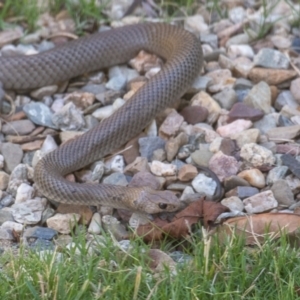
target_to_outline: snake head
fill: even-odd
[[[135,202],[135,206],[137,207],[137,210],[145,212],[150,214],[154,214],[164,212],[172,212],[176,211],[181,208],[181,203],[179,199],[172,192],[168,191],[160,191],[149,189],[145,189],[141,191],[141,192],[138,198]]]

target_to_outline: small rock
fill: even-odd
[[[126,174],[133,175],[139,172],[145,172],[150,171],[150,169],[147,158],[143,157],[137,157],[134,162],[133,162],[125,167],[124,172]],[[156,150],[157,151],[160,149]]]
[[[82,113],[74,104],[70,102],[70,103],[64,105],[62,109],[58,112],[52,115],[52,120],[55,125],[59,128],[64,131],[69,130],[79,130],[85,126],[85,120]]]
[[[102,107],[98,109],[92,113],[92,116],[99,120],[102,120],[107,118],[113,114],[114,112],[114,107],[112,105],[109,105]]]
[[[153,152],[152,161],[155,160],[161,161],[162,162],[166,160],[167,160],[167,154],[165,150],[163,149],[158,149]],[[176,155],[175,153],[174,155]],[[166,146],[167,148],[167,145]]]
[[[286,70],[274,69],[256,68],[252,68],[248,75],[249,79],[256,83],[263,81],[270,85],[274,85],[276,86],[288,80],[292,79],[297,76],[297,72],[293,70]]]
[[[1,152],[4,158],[5,164],[4,168],[7,173],[11,173],[16,166],[21,163],[23,156],[23,152],[21,147],[19,146],[21,145],[10,143],[3,143],[1,146]]]
[[[228,114],[229,122],[239,119],[243,119],[253,121],[257,121],[261,119],[264,115],[263,111],[262,111],[259,109],[253,108],[243,103],[235,103]]]
[[[298,78],[296,79],[291,82],[290,89],[291,93],[296,101],[299,103],[300,103],[300,93],[299,89],[300,83],[300,78]]]
[[[124,160],[122,155],[115,155],[115,156],[108,160],[105,164],[105,165],[107,169],[112,171],[117,172],[123,173],[125,165]]]
[[[4,45],[9,44],[19,39],[23,36],[23,32],[22,28],[18,26],[18,27],[13,28],[4,30],[0,32],[0,47],[1,49]]]
[[[175,165],[171,164],[166,164],[159,161],[153,161],[151,164],[150,168],[152,173],[158,176],[172,176],[176,174],[177,169]]]
[[[214,95],[213,98],[218,102],[221,107],[225,109],[230,110],[232,107],[237,101],[237,95],[234,89],[230,88],[225,88],[220,92]]]
[[[106,184],[112,185],[127,186],[128,184],[128,182],[125,175],[123,173],[117,172],[115,173],[113,173],[105,178],[104,177],[103,183]]]
[[[271,112],[271,93],[269,85],[263,81],[261,81],[253,87],[249,93],[245,98],[244,103],[249,106],[255,108],[262,110],[263,112],[267,114]]]
[[[250,186],[250,184],[245,180],[238,176],[234,175],[230,176],[225,178],[223,184],[224,182],[224,187],[226,191],[231,190],[239,186]]]
[[[153,152],[158,149],[164,149],[165,147],[165,142],[162,138],[158,137],[142,137],[138,140],[140,148],[140,153],[142,157],[145,157],[149,160],[147,161],[151,161],[152,155],[153,157]]]
[[[254,65],[260,67],[276,69],[288,69],[289,67],[289,59],[283,54],[279,51],[273,49],[263,48],[258,52],[254,58]]]
[[[9,181],[9,175],[3,171],[0,171],[0,190],[3,191],[7,189]]]
[[[226,69],[219,69],[210,72],[205,75],[211,78],[212,78],[212,83],[209,85],[208,90],[208,91],[212,93],[216,93],[221,91],[226,88],[232,88],[235,82],[235,78],[232,77],[232,74],[230,70]]]
[[[75,91],[70,94],[67,95],[64,99],[65,104],[72,102],[74,103],[76,107],[83,109],[85,109],[92,105],[94,103],[95,99],[95,95],[91,93],[79,91]]]
[[[146,186],[151,188],[155,190],[157,190],[161,188],[161,185],[159,181],[155,176],[148,172],[144,172],[139,172],[134,175],[129,185],[129,187],[142,187]]]
[[[167,159],[169,162],[172,161],[177,154],[180,147],[188,143],[188,135],[185,133],[181,132],[178,136],[174,138],[172,136],[166,143],[165,148],[167,156]]]
[[[206,108],[208,111],[208,115],[207,120],[208,124],[211,124],[215,123],[215,122],[219,116],[221,109],[221,108],[217,102],[208,94],[202,91],[201,91],[193,97],[191,101],[192,105],[192,107],[196,106],[200,106]]]
[[[159,129],[159,135],[163,137],[170,137],[176,135],[183,121],[184,120],[182,116],[175,111],[172,111],[167,117],[162,124]]]
[[[28,119],[29,119],[35,124],[39,125],[56,129],[57,127],[53,124],[52,120],[52,116],[53,114],[50,109],[49,107],[42,103],[30,103],[26,104],[23,106],[23,110],[25,113]]]
[[[238,211],[242,212],[244,209],[244,205],[241,199],[235,196],[231,196],[233,197],[226,198],[221,201],[221,204],[229,208],[231,212]]]
[[[278,95],[275,102],[274,107],[279,111],[285,106],[287,105],[288,106],[291,108],[296,109],[299,105],[299,104],[295,99],[293,95],[290,91],[286,90],[284,90]]]
[[[93,216],[90,224],[88,228],[88,232],[94,234],[100,234],[101,232],[102,227],[101,224],[101,218],[100,214],[96,212]]]
[[[58,213],[57,213],[46,221],[48,227],[53,229],[57,231],[62,234],[69,234],[74,227],[80,219],[80,215],[75,213],[62,214]]]
[[[250,170],[245,170],[239,173],[238,176],[244,179],[252,185],[250,186],[258,187],[256,188],[261,188],[265,187],[265,178],[263,174],[260,170],[256,169],[248,169]]]
[[[24,229],[24,225],[11,221],[5,221],[1,226],[2,229],[7,229],[11,231],[15,231],[17,233],[22,233]]]
[[[197,168],[195,166],[188,164],[187,164],[180,168],[180,169],[178,173],[178,179],[181,181],[188,181],[192,180],[197,176],[198,172]]]
[[[230,176],[238,174],[237,173],[239,168],[239,164],[235,158],[234,157],[223,154],[224,153],[220,151],[215,154],[212,157],[209,162],[209,167],[218,177],[221,181],[226,177]]]
[[[113,235],[117,240],[123,240],[128,238],[128,233],[125,229],[123,225],[115,218],[111,216],[107,215],[106,215],[102,217],[102,221],[103,227],[106,231]]]
[[[59,133],[59,136],[62,143],[63,143],[71,139],[73,139],[78,136],[82,135],[85,132],[79,131],[63,131]]]
[[[262,134],[266,134],[270,129],[278,127],[277,126],[278,115],[275,113],[271,114],[264,115],[264,117],[260,120],[258,121],[253,124],[253,127],[259,129],[261,133]]]
[[[279,205],[286,206],[288,207],[295,203],[294,196],[292,191],[288,183],[284,180],[278,180],[272,185],[271,190],[272,192]]]
[[[208,110],[204,107],[194,105],[196,106],[188,106],[183,109],[180,113],[183,117],[186,122],[193,125],[205,121],[208,115]]]
[[[288,169],[288,167],[286,166],[277,166],[279,167],[274,167],[274,168],[270,170],[267,176],[267,183],[268,185],[272,185],[274,183],[278,180],[282,179],[286,176]]]
[[[245,207],[246,212],[251,214],[255,213],[259,213],[267,211],[277,207],[278,203],[274,197],[272,191],[266,191],[252,196],[243,200],[243,203]]]
[[[239,56],[246,57],[252,59],[254,56],[254,52],[252,48],[248,45],[229,45],[228,49],[228,53],[230,57],[241,57]]]
[[[218,127],[216,131],[222,137],[230,137],[237,134],[242,132],[251,127],[252,127],[252,122],[248,120],[240,119],[237,120],[232,122],[232,123],[222,126]]]
[[[217,183],[211,178],[206,176],[203,174],[199,174],[193,179],[192,184],[193,188],[197,191],[195,192],[201,193],[205,195],[209,198],[213,197],[214,194],[217,187]]]
[[[29,120],[19,120],[15,121],[12,121],[8,123],[2,125],[2,132],[7,135],[26,135],[32,132],[35,128],[34,124]]]
[[[35,90],[30,93],[30,95],[31,97],[36,99],[41,100],[45,97],[48,96],[50,96],[56,93],[58,89],[58,86],[56,85],[53,85],[49,86],[45,86],[41,88]]]
[[[50,228],[40,227],[41,226],[37,226],[33,227],[29,227],[25,230],[24,235],[25,238],[30,239],[28,238],[33,238],[47,240],[51,240],[55,237],[57,236],[57,231]]]
[[[270,140],[281,143],[287,140],[292,140],[300,134],[300,125],[295,125],[293,126],[279,127],[273,128],[267,131],[267,135]]]
[[[20,183],[22,184],[18,187],[16,197],[15,203],[20,203],[24,202],[33,198],[34,194],[34,188],[29,185],[25,183]]]
[[[272,152],[269,150],[261,146],[254,143],[244,145],[241,149],[240,156],[254,167],[257,168],[265,166],[272,166],[275,162],[275,157],[274,157]]]
[[[15,239],[11,231],[12,230],[1,228],[0,229],[0,241],[3,240],[13,240]]]

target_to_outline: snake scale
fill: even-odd
[[[171,191],[155,191],[148,187],[138,188],[99,184],[77,183],[66,180],[63,176],[98,160],[124,144],[143,130],[157,114],[177,100],[187,89],[201,70],[203,59],[200,41],[192,34],[178,27],[166,24],[150,23],[152,24],[137,24],[98,33],[76,40],[37,55],[0,58],[0,81],[6,90],[28,90],[65,81],[81,74],[118,64],[125,63],[136,55],[142,49],[158,55],[167,61],[162,70],[135,93],[133,97],[115,113],[81,136],[62,144],[59,148],[43,157],[35,167],[34,180],[41,193],[50,199],[63,203],[87,205],[104,205],[149,213],[157,213],[165,211],[175,211],[180,208],[180,200]]]

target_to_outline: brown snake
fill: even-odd
[[[12,90],[23,90],[32,89],[65,81],[81,74],[117,64],[125,63],[136,55],[142,49],[156,54],[165,59],[166,63],[161,71],[134,94],[132,98],[122,107],[110,117],[83,135],[62,145],[56,150],[50,153],[40,160],[35,169],[34,179],[39,190],[48,198],[63,203],[89,205],[104,205],[149,213],[156,213],[164,211],[175,211],[180,208],[180,200],[171,191],[156,191],[146,187],[138,188],[99,184],[81,184],[67,181],[64,176],[97,160],[117,149],[139,133],[148,125],[158,112],[160,112],[182,96],[194,79],[200,72],[203,58],[200,41],[193,34],[172,25],[151,23],[132,25],[95,34],[77,40],[43,53],[31,56],[0,58],[0,81],[5,89]]]

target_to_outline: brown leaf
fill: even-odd
[[[239,217],[230,219],[217,228],[217,232],[221,241],[222,241],[229,235],[235,234],[239,236],[244,236],[246,240],[245,243],[248,244],[256,244],[259,242],[261,242],[268,236],[272,238],[275,237],[277,238],[283,233],[293,237],[298,230],[300,226],[300,216],[295,214],[283,213],[266,213],[264,214],[252,215],[243,217]]]
[[[214,222],[219,215],[223,212],[228,211],[228,208],[218,203],[212,201],[208,201],[203,199],[201,199],[192,203],[184,209],[175,215],[170,222],[157,218],[152,222],[145,225],[142,225],[137,228],[136,233],[138,236],[142,236],[145,242],[151,242],[163,239],[165,235],[178,239],[183,238],[190,234],[192,225],[198,223],[202,219],[204,219],[204,226],[207,227],[210,223]]]

